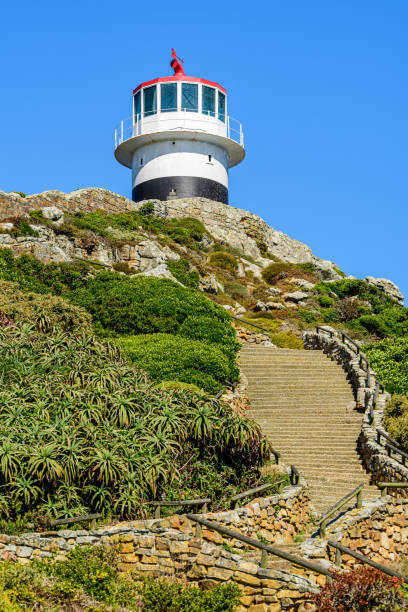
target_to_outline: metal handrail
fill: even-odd
[[[408,578],[405,576],[396,572],[385,566],[377,563],[365,556],[335,541],[330,540],[326,543],[330,546],[336,549],[335,565],[340,568],[341,562],[341,554],[343,553],[351,556],[358,560],[379,570],[388,575],[396,577],[401,579],[405,582],[408,582]]]
[[[165,500],[146,502],[146,504],[150,505],[155,506],[155,518],[160,520],[161,514],[161,506],[178,506],[193,505],[197,506],[202,505],[202,512],[207,512],[208,508],[208,504],[212,502],[211,498],[197,498],[199,499],[176,500]]]
[[[285,478],[272,483],[267,483],[254,488],[243,492],[231,497],[231,501],[234,503],[234,507],[237,507],[237,502],[246,497],[249,497],[257,493],[264,491],[269,488],[279,485],[285,482]]]
[[[261,567],[266,569],[268,560],[268,553],[286,560],[293,564],[316,572],[325,575],[328,579],[332,578],[331,572],[323,567],[314,563],[287,553],[281,550],[227,528],[216,522],[205,519],[197,515],[187,514],[187,518],[192,521],[197,523],[196,537],[202,537],[202,532],[201,525],[228,537],[242,542],[254,548],[260,549],[262,552]]]
[[[230,315],[231,317],[232,318],[243,323],[250,325],[265,332],[269,335],[271,333],[267,329],[263,327],[246,320],[244,320],[240,318],[233,315]]]
[[[408,458],[408,453],[402,450],[399,444],[386,433],[382,429],[376,428],[377,436],[377,444],[381,446],[381,438],[384,438],[388,441],[383,445],[387,452],[387,456],[391,457],[392,452],[397,453],[401,456],[401,463],[404,467],[406,465],[406,461]]]
[[[364,486],[364,483],[362,483],[359,485],[335,504],[323,515],[315,522],[319,527],[319,534],[321,538],[325,537],[326,533],[326,527],[327,523],[332,516],[346,504],[356,495],[356,507],[361,509],[362,503],[362,490]]]
[[[102,514],[96,513],[97,514],[82,515],[82,516],[66,518],[53,520],[48,522],[48,525],[52,527],[64,524],[70,524],[80,522],[85,522],[90,521],[94,522],[97,519],[102,518]]]
[[[207,133],[211,133],[228,138],[244,146],[244,138],[242,125],[239,121],[228,115],[223,115],[224,119],[220,119],[216,116],[187,109],[177,109],[166,111],[160,111],[159,108],[156,112],[143,116],[139,114],[135,117],[131,116],[121,121],[115,128],[115,149],[125,141],[135,137],[167,129],[171,131],[183,130],[196,131]]]
[[[295,486],[299,484],[300,478],[300,473],[294,465],[291,465],[290,468],[290,480],[291,484]]]
[[[377,485],[381,490],[381,497],[385,497],[388,493],[388,488],[408,488],[408,482],[378,482]]]

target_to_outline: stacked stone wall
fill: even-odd
[[[241,558],[242,542],[224,537],[214,531],[203,528],[199,537],[196,530],[196,524],[183,515],[174,515],[168,518],[125,522],[109,527],[92,530],[63,530],[56,532],[29,533],[18,536],[0,535],[0,554],[5,559],[10,559],[26,564],[36,558],[51,558],[63,560],[70,549],[78,545],[117,545],[119,552],[119,570],[125,572],[136,572],[141,575],[179,579],[208,588],[223,582],[233,581],[239,584],[242,591],[241,611],[249,609],[253,612],[298,609],[310,590],[316,590],[318,575],[307,577],[275,570],[260,568],[260,562]],[[281,494],[259,499],[241,508],[226,512],[207,513],[201,516],[256,539],[260,536],[272,544],[280,544],[292,542],[295,535],[305,529],[310,517],[310,501],[307,489],[303,480],[300,486],[287,486]]]
[[[301,554],[306,558],[323,561],[328,561],[334,568],[335,556],[335,549],[327,545],[327,540],[333,540],[365,556],[378,563],[388,566],[405,558],[408,545],[408,500],[402,499],[395,500],[390,495],[365,504],[363,508],[350,511],[344,516],[338,519],[328,530],[327,539],[316,538],[305,541],[301,546]],[[350,569],[362,564],[350,555],[342,554],[340,567]]]

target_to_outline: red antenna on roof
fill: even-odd
[[[184,60],[178,57],[175,51],[172,47],[172,59],[170,63],[170,65],[173,69],[174,70],[174,74],[180,74],[184,75],[185,74],[184,70],[182,66],[182,63],[184,63]]]

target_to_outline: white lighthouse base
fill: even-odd
[[[150,199],[156,199],[165,200],[174,198],[193,197],[203,197],[224,203],[228,203],[228,154],[225,149],[211,142],[199,142],[175,137],[175,140],[170,140],[145,144],[138,148],[134,153],[132,159],[132,196],[135,201]]]

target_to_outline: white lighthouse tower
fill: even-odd
[[[228,115],[227,92],[221,85],[201,78],[188,76],[183,72],[182,61],[172,49],[172,59],[170,64],[174,71],[174,75],[155,79],[140,84],[133,92],[133,116],[121,122],[115,131],[115,157],[122,164],[132,169],[132,197],[134,201],[153,199],[163,200],[190,197],[204,197],[228,204],[228,170],[242,161],[245,155],[242,125]]]

